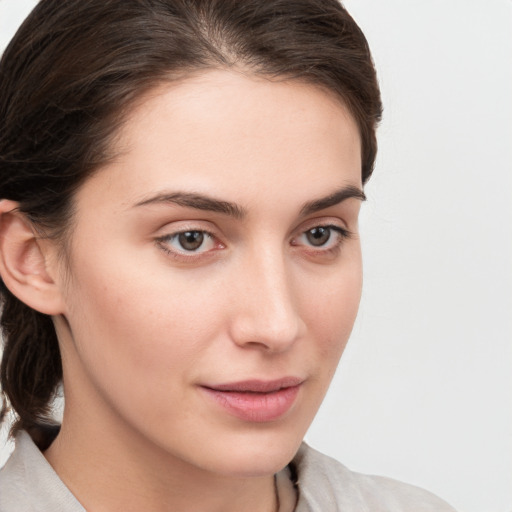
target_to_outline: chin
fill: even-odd
[[[268,434],[261,436],[235,436],[226,443],[220,443],[215,447],[211,446],[208,456],[210,461],[206,463],[211,471],[225,476],[236,477],[258,477],[277,473],[290,463],[298,450],[302,441],[303,435],[273,436]]]

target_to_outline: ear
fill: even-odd
[[[58,315],[64,312],[64,306],[60,289],[54,278],[57,271],[56,247],[51,241],[42,239],[38,236],[32,225],[25,215],[18,210],[19,204],[9,200],[0,200],[0,275],[7,288],[21,301],[33,309],[42,313],[50,315]]]

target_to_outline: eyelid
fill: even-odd
[[[195,230],[187,229],[188,230],[178,231],[164,236],[160,238],[161,243],[168,242],[170,246],[172,241],[180,241],[180,236],[189,233],[201,233],[204,237],[202,241],[210,240],[210,244],[215,242],[215,237],[210,233],[206,231],[194,229]],[[208,249],[200,250],[188,250],[184,248],[182,250],[179,248],[175,248],[176,252],[187,254],[197,254],[209,251]]]
[[[162,233],[153,238],[155,242],[161,250],[174,259],[186,263],[191,263],[203,261],[217,256],[218,251],[227,247],[215,226],[211,229],[204,224],[213,225],[209,222],[201,220],[182,221],[170,222],[158,231]],[[337,217],[322,217],[310,219],[294,230],[295,234],[290,239],[290,245],[307,253],[311,256],[332,255],[339,252],[344,241],[353,237],[355,233],[349,230],[343,220]],[[188,231],[194,231],[203,233],[211,239],[214,246],[206,250],[190,251],[173,248],[169,241]],[[301,237],[314,228],[324,228],[329,229],[336,234],[336,240],[327,239],[326,245],[315,246],[298,241]]]
[[[163,236],[186,231],[204,231],[212,234],[218,231],[217,225],[209,220],[202,218],[196,218],[192,217],[188,218],[168,220],[159,224],[155,232],[159,237],[161,232]]]
[[[327,211],[319,212],[306,218],[302,221],[302,225],[319,224],[332,224],[336,225],[340,224],[345,226],[347,223],[346,216],[350,216],[350,212],[345,212],[341,205],[336,205],[340,208],[330,207]]]
[[[349,229],[347,222],[343,219],[339,217],[331,216],[319,216],[307,220],[301,223],[299,227],[294,230],[294,238],[314,228],[319,227],[331,228],[337,231],[341,234],[349,236],[353,236],[355,233]]]
[[[345,242],[354,236],[354,233],[348,229],[341,219],[325,218],[312,219],[304,224],[302,224],[290,241],[291,246],[313,260],[328,258],[328,261],[339,256]],[[322,228],[331,230],[330,236],[325,245],[315,246],[300,240],[301,237],[306,237],[308,232],[316,228]],[[335,238],[331,240],[334,234]]]
[[[320,228],[329,229],[337,233],[341,238],[347,239],[353,236],[352,232],[345,228],[335,224],[316,224],[304,230],[302,230],[295,236],[291,239],[293,240],[297,239],[297,238],[306,234],[310,231],[316,228]],[[319,246],[320,251],[322,246]]]
[[[226,247],[220,238],[213,229],[206,228],[200,225],[200,221],[183,221],[168,224],[159,230],[162,234],[158,235],[154,238],[155,242],[160,249],[173,258],[180,261],[193,263],[195,261],[214,256],[216,251]],[[212,240],[214,247],[210,249],[202,251],[192,251],[180,250],[175,248],[171,248],[169,241],[173,240],[181,234],[188,232],[202,232]]]

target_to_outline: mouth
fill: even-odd
[[[231,383],[199,386],[200,388],[216,405],[221,407],[227,413],[244,421],[260,423],[273,421],[283,417],[295,403],[304,380],[296,377],[285,377],[280,379],[270,381],[256,380],[250,380]]]

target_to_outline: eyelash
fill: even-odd
[[[334,244],[326,249],[324,245],[320,246],[305,246],[312,252],[323,255],[333,255],[338,253],[344,242],[352,237],[352,233],[348,230],[337,225],[329,224],[319,224],[321,225],[316,225],[302,232],[299,236],[294,238],[294,240],[305,236],[315,230],[321,229],[330,230],[329,237],[327,240],[326,245],[330,243],[334,232],[337,236],[337,239],[332,243]],[[300,244],[292,243],[293,246],[297,246]]]
[[[173,233],[165,235],[156,239],[156,241],[162,250],[167,254],[175,259],[185,261],[192,261],[199,258],[208,257],[213,250],[217,249],[221,249],[225,247],[222,243],[218,242],[216,236],[210,232],[204,229],[190,228],[186,229],[183,229]],[[183,235],[187,233],[199,233],[209,238],[216,247],[213,249],[206,251],[198,252],[184,249],[180,250],[174,250],[169,247],[172,241],[179,239],[180,235]]]
[[[156,239],[157,244],[166,254],[177,260],[192,262],[198,259],[213,256],[216,250],[222,249],[226,246],[218,241],[217,237],[206,229],[188,228],[169,234],[165,235]],[[344,241],[351,238],[353,233],[346,229],[337,225],[329,224],[320,224],[303,231],[296,237],[292,240],[291,245],[298,248],[301,244],[294,242],[301,237],[305,237],[314,230],[323,229],[330,230],[329,237],[326,242],[326,245],[331,242],[333,232],[337,235],[337,239],[332,247],[324,248],[324,246],[304,245],[308,250],[309,254],[324,255],[334,255],[338,253]],[[209,250],[201,251],[188,250],[184,249],[180,250],[174,250],[170,248],[170,243],[186,233],[198,233],[209,238],[215,247]]]

